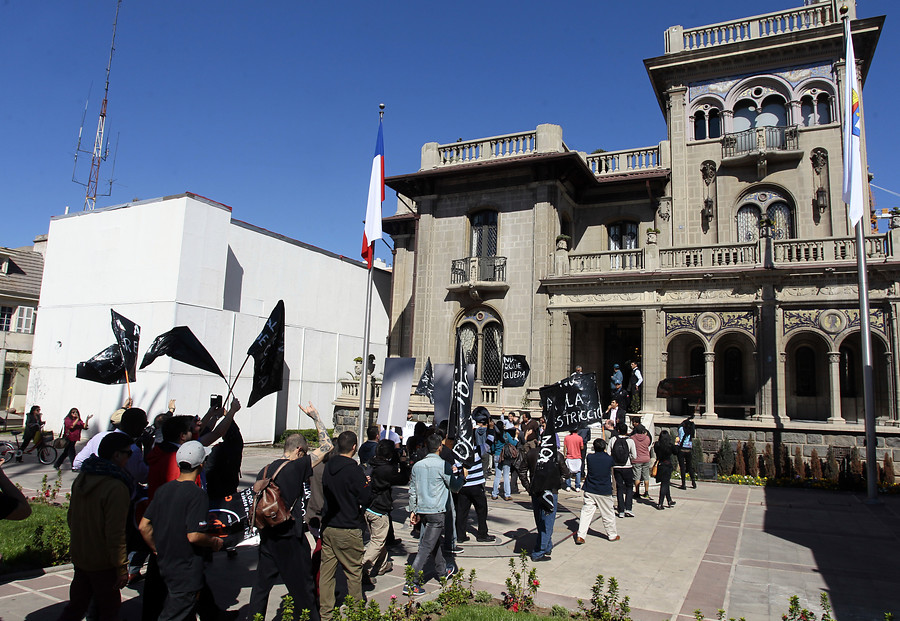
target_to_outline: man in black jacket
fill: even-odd
[[[335,571],[340,563],[347,581],[349,595],[359,601],[363,601],[362,582],[362,567],[364,548],[362,533],[363,522],[361,508],[369,504],[371,493],[369,482],[362,469],[352,458],[357,450],[357,435],[351,431],[346,431],[337,436],[338,455],[331,457],[326,463],[323,475],[323,487],[325,499],[325,506],[322,522],[322,547],[320,573],[320,612],[323,620],[330,621],[335,604]]]
[[[369,528],[370,536],[363,561],[363,585],[376,584],[375,576],[390,572],[393,566],[388,556],[387,541],[390,530],[391,511],[393,507],[392,486],[404,483],[396,452],[395,444],[389,440],[382,440],[377,443],[374,458],[369,462],[372,494],[370,503],[365,510],[365,519]]]

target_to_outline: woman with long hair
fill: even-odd
[[[64,419],[63,438],[66,443],[54,465],[55,468],[60,469],[66,458],[69,458],[70,464],[74,464],[75,452],[75,446],[80,439],[82,430],[86,429],[88,421],[93,417],[89,414],[86,420],[82,420],[78,409],[73,407]]]
[[[659,501],[656,507],[659,510],[663,510],[663,499],[665,498],[670,508],[674,506],[675,502],[671,499],[670,490],[670,481],[673,470],[672,457],[676,450],[676,447],[671,436],[667,430],[663,430],[654,446],[654,450],[657,458],[657,469],[656,480],[660,484]]]

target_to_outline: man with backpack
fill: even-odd
[[[623,420],[616,424],[616,435],[610,440],[610,454],[613,459],[613,472],[616,484],[617,502],[617,518],[634,517],[632,512],[633,504],[634,481],[632,461],[637,457],[636,446],[634,442],[628,435],[628,426]]]
[[[690,415],[681,423],[678,429],[678,439],[676,443],[678,446],[678,454],[679,470],[681,474],[681,489],[686,489],[686,475],[689,474],[692,484],[692,489],[697,487],[693,461],[693,444],[695,429],[695,425],[693,421],[693,415]]]
[[[305,514],[310,493],[310,480],[313,468],[333,446],[317,411],[310,402],[309,408],[300,407],[314,422],[319,435],[319,447],[309,453],[307,439],[300,434],[292,434],[285,439],[283,457],[272,462],[257,475],[254,509],[251,519],[255,521],[260,533],[259,556],[255,582],[251,592],[248,617],[252,618],[257,613],[265,615],[270,591],[280,576],[294,601],[297,610],[309,610],[310,621],[319,619],[315,598],[310,546],[306,534]],[[280,497],[281,507],[287,510],[288,517],[278,524],[261,516],[257,522],[257,515],[271,505],[274,493]]]

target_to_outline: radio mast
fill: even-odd
[[[107,68],[104,95],[101,105],[93,149],[92,151],[81,150],[81,141],[84,119],[80,131],[75,156],[75,166],[77,166],[78,153],[90,153],[92,157],[88,181],[86,184],[79,181],[75,178],[75,171],[73,167],[73,181],[86,187],[86,192],[83,210],[94,210],[98,193],[99,172],[101,163],[107,159],[109,152],[109,142],[107,137],[105,146],[104,143],[106,119],[111,64],[115,48],[115,40],[118,15],[123,0],[118,0],[113,27],[112,40]],[[113,180],[110,176],[109,183],[109,190],[100,196],[110,196]]]

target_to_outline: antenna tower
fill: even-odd
[[[75,168],[73,167],[73,181],[86,187],[86,192],[83,210],[94,210],[98,193],[99,172],[101,163],[107,159],[109,152],[109,142],[107,137],[105,146],[104,139],[106,128],[106,115],[112,58],[115,50],[115,42],[118,14],[123,0],[118,0],[113,27],[112,40],[107,68],[104,95],[101,105],[93,149],[92,151],[81,150],[81,139],[84,122],[84,115],[83,117],[75,153],[75,166],[77,167],[78,153],[90,153],[92,158],[88,181],[86,184],[78,181],[75,177]],[[111,175],[109,182],[109,191],[101,196],[110,196],[112,188],[113,180]],[[113,168],[114,172],[115,159],[114,155]],[[86,101],[85,112],[87,108]]]

